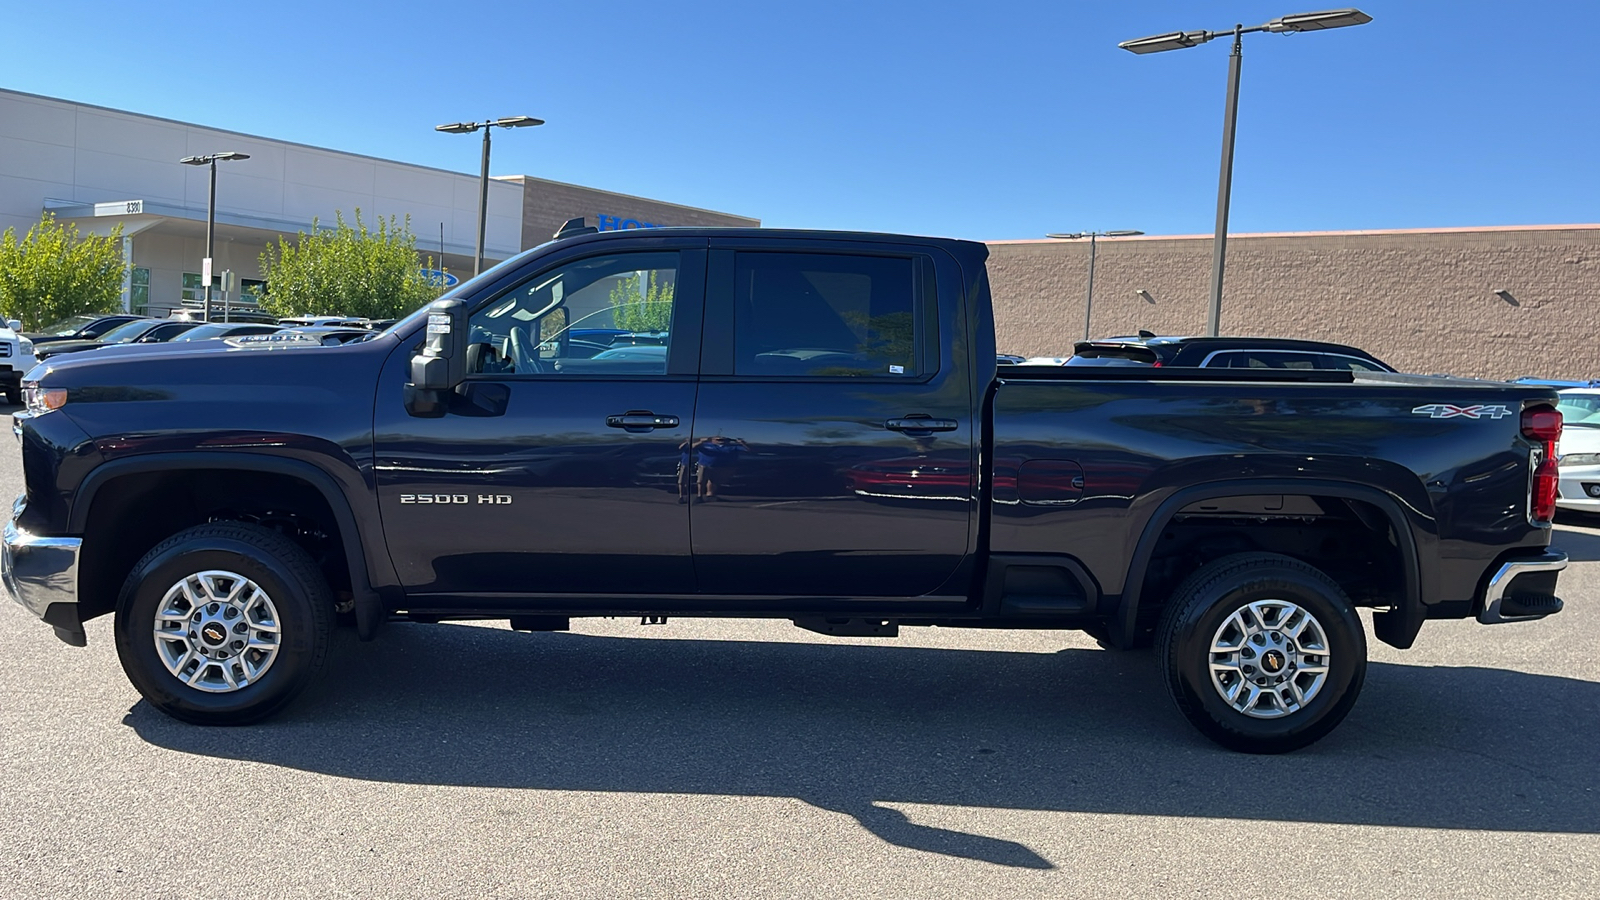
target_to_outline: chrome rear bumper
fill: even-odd
[[[1476,618],[1480,624],[1495,624],[1518,621],[1531,621],[1560,610],[1560,601],[1551,596],[1555,608],[1537,615],[1512,615],[1504,608],[1513,583],[1521,576],[1533,574],[1559,572],[1567,568],[1568,558],[1564,551],[1547,549],[1540,556],[1523,560],[1515,560],[1503,563],[1489,581],[1485,591],[1483,608]]]

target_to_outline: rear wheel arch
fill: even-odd
[[[1123,647],[1132,647],[1140,636],[1140,607],[1160,602],[1165,598],[1145,596],[1146,577],[1163,534],[1182,509],[1199,501],[1264,494],[1337,498],[1370,505],[1382,515],[1395,535],[1404,582],[1395,609],[1377,613],[1374,618],[1375,634],[1384,642],[1403,649],[1410,647],[1425,617],[1422,576],[1416,537],[1399,503],[1389,494],[1377,488],[1346,482],[1314,480],[1277,479],[1269,480],[1235,480],[1197,485],[1177,491],[1161,503],[1144,525],[1131,557],[1122,594],[1108,624],[1111,643]]]

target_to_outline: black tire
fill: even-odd
[[[23,401],[21,387],[15,388],[6,388],[4,392],[6,402],[10,405],[21,405]]]
[[[280,533],[256,525],[221,523],[192,527],[158,544],[135,565],[121,589],[115,619],[116,646],[125,674],[148,702],[173,718],[200,725],[241,725],[259,721],[283,708],[310,684],[327,658],[335,605],[329,586],[308,553]],[[155,616],[167,592],[187,576],[208,570],[224,570],[254,581],[271,598],[281,630],[277,655],[254,682],[222,694],[190,687],[167,669],[156,649]]]
[[[1366,643],[1361,620],[1340,586],[1317,568],[1290,557],[1268,553],[1246,553],[1227,556],[1202,567],[1182,583],[1169,600],[1158,628],[1158,658],[1164,668],[1169,692],[1183,715],[1205,736],[1228,749],[1250,753],[1282,753],[1302,748],[1324,737],[1345,718],[1358,698],[1366,671]],[[1257,718],[1234,708],[1213,684],[1210,668],[1210,643],[1234,612],[1253,602],[1269,599],[1285,600],[1296,604],[1315,618],[1325,632],[1328,672],[1321,686],[1302,706],[1276,718]]]

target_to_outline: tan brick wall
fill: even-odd
[[[757,219],[674,204],[525,176],[515,176],[524,186],[522,240],[524,249],[546,242],[564,222],[575,217],[584,216],[590,226],[599,226],[598,216],[607,215],[665,226],[712,226],[757,227],[761,222]]]
[[[1229,236],[1221,333],[1329,340],[1361,347],[1403,371],[1495,378],[1529,375],[1564,378],[1600,378],[1600,225],[1500,229]],[[1161,334],[1201,334],[1207,323],[1212,242],[1209,236],[1104,239],[1098,242],[1092,334],[1099,338],[1145,329]],[[1083,241],[992,242],[990,265],[1000,351],[1030,355],[1070,355],[1072,343],[1082,337],[1089,245]],[[1499,288],[1510,292],[1516,306],[1492,293]],[[1152,303],[1135,295],[1146,289]]]

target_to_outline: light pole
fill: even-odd
[[[212,274],[214,254],[214,218],[216,187],[216,164],[217,160],[230,161],[250,159],[249,154],[233,151],[224,152],[186,157],[179,160],[181,164],[196,166],[208,165],[210,169],[207,214],[206,243],[206,255],[202,268],[204,299],[203,320],[209,322],[210,318],[212,295]]]
[[[1217,207],[1208,334],[1215,337],[1219,331],[1234,146],[1243,34],[1256,32],[1291,33],[1323,30],[1365,24],[1373,20],[1370,15],[1353,8],[1282,16],[1262,25],[1247,28],[1239,24],[1226,31],[1195,31],[1170,33],[1122,42],[1118,46],[1138,55],[1192,47],[1230,33],[1234,38],[1230,60]]]
[[[1096,239],[1101,236],[1120,237],[1144,235],[1144,232],[1137,230],[1112,230],[1100,232],[1057,233],[1047,234],[1048,239],[1074,240],[1086,237],[1090,239],[1090,250],[1084,331],[1084,340],[1091,340],[1091,327],[1096,248]]]
[[[479,274],[483,266],[490,155],[490,135],[493,127],[511,128],[544,125],[544,120],[528,116],[514,116],[476,122],[460,122],[435,126],[437,131],[455,134],[465,134],[483,130],[483,136],[477,236],[473,275]]]

